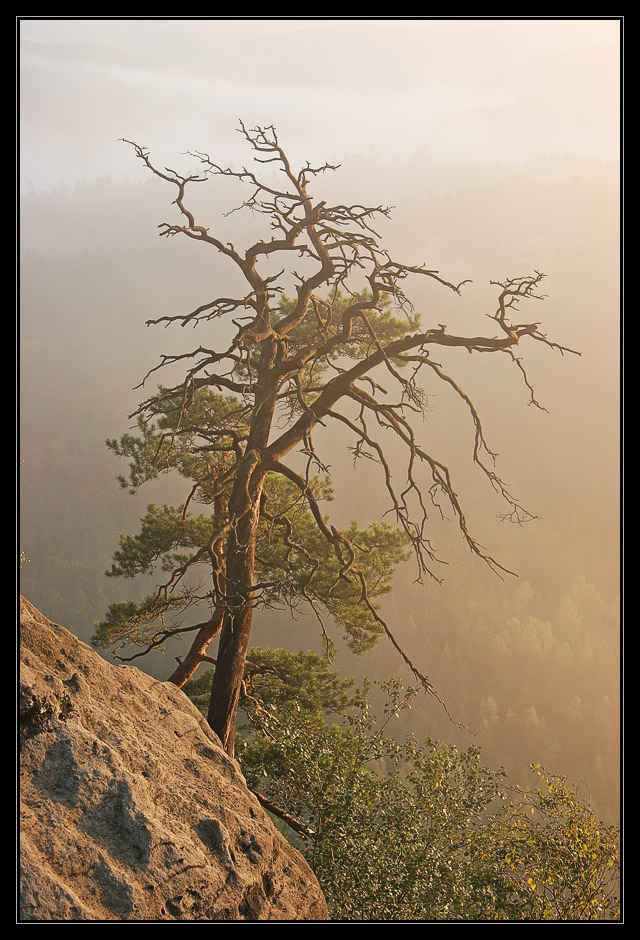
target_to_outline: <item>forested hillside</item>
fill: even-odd
[[[463,730],[451,721],[436,701],[422,697],[398,722],[398,731],[410,729],[461,744],[478,743],[487,766],[505,765],[516,778],[534,761],[585,785],[600,816],[615,823],[619,814],[618,380],[618,235],[617,168],[585,163],[531,164],[518,170],[439,167],[426,157],[398,167],[352,158],[330,186],[396,204],[388,232],[394,252],[429,263],[454,280],[473,278],[464,302],[446,298],[441,321],[449,324],[487,307],[487,282],[537,267],[547,274],[544,318],[555,336],[581,351],[581,359],[535,355],[527,364],[544,411],[529,407],[526,391],[506,369],[489,388],[475,356],[461,380],[480,408],[487,437],[500,457],[501,474],[537,519],[520,528],[498,522],[491,492],[464,474],[456,482],[471,508],[469,518],[480,541],[520,577],[499,580],[443,531],[448,563],[441,583],[415,584],[411,561],[400,571],[394,592],[384,601],[385,614],[414,660],[426,672]],[[133,531],[147,503],[184,500],[175,482],[160,483],[132,499],[119,489],[116,477],[125,470],[103,444],[128,429],[127,417],[144,394],[134,388],[162,355],[194,340],[145,326],[146,319],[189,309],[221,291],[222,268],[189,246],[157,239],[157,226],[169,213],[164,192],[131,173],[136,182],[107,180],[79,186],[72,192],[28,193],[21,213],[20,427],[20,547],[28,559],[21,566],[21,590],[37,608],[87,641],[109,603],[132,595],[131,585],[104,577],[121,532]],[[335,446],[336,519],[363,523],[386,510],[376,466],[354,469]],[[321,649],[314,618],[292,623],[286,611],[269,611],[256,618],[252,644]],[[341,648],[337,637],[339,667],[345,675],[406,675],[385,641],[357,660]],[[457,456],[448,428],[465,418],[454,401],[433,398],[429,431]],[[136,664],[163,678],[171,671],[175,650]],[[432,314],[427,291],[414,300]],[[243,239],[239,221],[232,219],[234,238]]]

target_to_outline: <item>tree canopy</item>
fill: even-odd
[[[149,324],[198,328],[203,340],[189,351],[166,355],[144,376],[143,386],[160,367],[182,370],[182,379],[151,394],[137,408],[138,433],[109,443],[113,451],[131,459],[129,476],[121,481],[133,489],[162,472],[174,470],[188,480],[185,501],[179,508],[149,506],[136,536],[123,536],[110,574],[127,577],[157,569],[163,576],[154,595],[111,607],[95,638],[102,646],[132,642],[149,649],[174,632],[195,631],[196,638],[175,680],[181,685],[208,656],[208,643],[220,634],[207,718],[230,754],[234,753],[236,714],[243,687],[253,612],[263,603],[310,604],[330,645],[324,615],[338,623],[355,651],[364,649],[386,634],[424,689],[438,695],[428,677],[407,657],[375,600],[389,590],[394,566],[412,553],[419,578],[438,577],[439,554],[430,537],[430,517],[452,515],[470,551],[498,574],[512,573],[479,544],[470,531],[450,468],[421,441],[421,429],[429,402],[422,383],[425,376],[455,391],[468,410],[473,436],[472,461],[504,502],[504,517],[518,522],[529,517],[499,475],[476,406],[458,378],[432,357],[438,348],[465,354],[500,354],[509,358],[538,408],[534,387],[519,353],[524,343],[537,343],[562,353],[576,351],[549,339],[536,320],[521,321],[519,307],[522,301],[541,300],[542,272],[492,282],[498,299],[489,330],[460,336],[438,322],[424,326],[410,299],[407,283],[418,277],[459,296],[465,282],[452,283],[426,264],[397,262],[382,245],[375,225],[391,211],[382,205],[332,204],[314,198],[309,190],[323,174],[338,168],[327,164],[293,169],[273,127],[249,128],[239,125],[259,170],[225,168],[200,151],[191,154],[199,169],[189,176],[154,164],[146,147],[127,140],[147,170],[174,189],[178,220],[160,224],[160,236],[192,239],[225,258],[245,286],[235,297],[225,292],[189,311],[150,319]],[[341,482],[331,479],[315,433],[331,425],[347,430],[355,462],[367,459],[378,464],[393,526],[379,522],[338,530],[323,511],[322,503]],[[202,225],[187,204],[187,191],[215,176],[243,185],[248,195],[234,211],[248,211],[268,232],[242,250],[225,239],[223,231]],[[174,620],[202,600],[208,602],[210,618],[195,625]],[[210,584],[201,588],[191,576],[204,565]],[[389,456],[391,447],[404,453],[401,473]],[[192,506],[207,507],[196,515]]]

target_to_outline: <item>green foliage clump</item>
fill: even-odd
[[[346,357],[357,359],[365,358],[378,344],[385,345],[420,327],[420,315],[412,310],[404,309],[400,318],[393,313],[391,297],[384,295],[379,298],[377,307],[368,309],[352,319],[349,340],[335,346],[332,354],[334,358]],[[313,295],[311,299],[312,316],[305,317],[289,334],[290,351],[296,351],[310,344],[317,344],[324,341],[329,337],[338,337],[342,332],[343,317],[347,309],[355,304],[368,305],[372,293],[366,289],[345,294],[338,288],[334,288],[327,299]],[[273,318],[275,326],[293,311],[296,301],[284,295],[281,300],[279,310]],[[313,378],[317,378],[328,368],[329,360],[312,360]]]
[[[173,470],[191,482],[190,498],[178,506],[149,504],[136,533],[122,535],[107,577],[128,579],[160,573],[169,587],[139,601],[127,601],[110,606],[103,621],[96,623],[92,643],[100,648],[131,646],[161,649],[160,635],[178,635],[179,616],[196,603],[215,604],[214,590],[200,590],[200,578],[211,586],[213,533],[223,530],[227,507],[226,474],[234,447],[246,436],[244,409],[233,399],[204,388],[197,389],[189,403],[161,388],[154,420],[139,418],[137,435],[127,434],[106,443],[115,454],[129,459],[129,473],[119,481],[134,494],[142,484]],[[344,573],[345,559],[329,549],[304,496],[296,485],[276,472],[266,474],[255,554],[256,572],[255,606],[287,608],[293,616],[310,606],[321,625],[326,647],[333,648],[324,618],[336,625],[350,648],[358,654],[374,646],[383,630],[375,615],[379,608],[375,600],[389,593],[394,570],[408,555],[408,537],[402,530],[376,521],[361,529],[354,520],[344,534],[352,546],[356,566],[364,578],[371,607],[362,604],[363,585],[357,575]],[[310,478],[306,487],[317,504],[333,500],[333,484],[327,476]],[[208,446],[208,438],[223,422],[229,439],[228,449]]]
[[[120,548],[113,554],[114,562],[107,573],[108,577],[134,578],[139,574],[151,574],[156,568],[168,573],[184,564],[192,557],[193,550],[207,545],[213,523],[209,515],[185,515],[184,506],[174,507],[165,505],[160,507],[150,503],[140,521],[140,530],[136,535],[120,535]]]
[[[286,832],[303,853],[320,881],[333,920],[420,920],[479,921],[612,920],[620,916],[616,888],[619,849],[616,831],[601,824],[563,778],[552,777],[537,764],[533,769],[542,782],[529,793],[511,784],[504,770],[494,771],[483,766],[477,746],[462,750],[427,737],[421,743],[413,734],[398,742],[389,732],[393,718],[410,707],[416,689],[404,689],[396,680],[379,684],[386,700],[379,717],[374,713],[369,687],[354,691],[314,655],[253,649],[248,658],[258,666],[258,680],[242,703],[252,725],[245,726],[237,743],[237,756],[250,786],[290,814],[308,831],[306,838]]]
[[[273,718],[273,709],[291,709],[297,713],[320,716],[340,714],[355,701],[352,691],[354,680],[340,676],[330,665],[327,659],[311,651],[302,651],[295,653],[283,648],[269,649],[254,647],[248,651],[245,672],[244,698],[241,703],[252,726],[260,725],[262,715],[267,714]],[[212,674],[212,669],[208,669],[188,681],[183,688],[206,716]]]
[[[471,861],[482,867],[486,862],[495,874],[496,894],[501,903],[496,906],[496,916],[528,920],[611,920],[620,915],[616,888],[619,862],[618,831],[598,820],[563,776],[551,774],[538,763],[530,768],[541,781],[528,792],[519,792],[502,811],[476,832],[470,850]]]
[[[113,603],[108,606],[104,620],[95,623],[91,643],[97,648],[107,649],[114,646],[114,657],[124,645],[138,647],[146,652],[151,650],[164,651],[164,641],[174,634],[179,634],[182,630],[182,617],[189,607],[200,603],[201,598],[197,595],[184,590],[177,596],[150,594],[137,601],[132,599]],[[167,617],[171,617],[172,626],[168,626]]]

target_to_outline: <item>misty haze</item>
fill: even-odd
[[[181,224],[175,189],[146,168],[124,138],[147,148],[153,164],[185,177],[202,172],[193,152],[238,171],[253,158],[237,127],[273,126],[294,167],[339,164],[308,182],[313,200],[333,205],[392,207],[375,225],[383,248],[409,266],[425,265],[460,293],[418,275],[401,282],[424,330],[441,327],[454,336],[496,336],[497,285],[541,271],[544,277],[514,315],[518,323],[537,323],[548,342],[520,342],[515,357],[431,346],[430,357],[474,402],[498,475],[523,511],[514,525],[499,494],[473,461],[474,425],[465,400],[433,371],[420,372],[426,408],[412,423],[421,442],[447,466],[469,530],[482,552],[474,555],[451,514],[429,513],[428,541],[437,549],[436,578],[420,576],[411,553],[395,570],[391,590],[380,599],[380,613],[409,659],[432,683],[438,697],[420,693],[391,729],[397,738],[411,733],[481,750],[483,762],[528,787],[531,763],[565,775],[607,825],[620,825],[619,286],[618,25],[615,21],[331,20],[24,20],[20,25],[21,137],[19,407],[20,591],[35,607],[88,643],[111,604],[152,593],[162,575],[107,578],[122,533],[136,533],[148,505],[184,505],[192,482],[174,473],[162,474],[131,496],[117,482],[129,465],[104,443],[135,431],[134,411],[159,387],[182,383],[187,367],[180,361],[154,372],[163,356],[228,346],[237,330],[230,316],[182,330],[176,318],[218,297],[240,297],[246,286],[226,257],[185,237],[158,238],[160,223]],[[393,518],[380,462],[355,458],[349,428],[326,420],[314,430],[313,444],[332,477],[335,498],[323,508],[337,530]],[[186,191],[197,224],[241,250],[273,234],[257,212],[229,212],[250,196],[235,179],[213,176]],[[249,646],[323,653],[328,645],[312,609],[275,605],[255,609]],[[416,680],[385,634],[358,656],[328,617],[335,669],[346,678]],[[167,680],[191,645],[189,634],[133,662],[155,678]],[[407,473],[404,449],[386,435],[386,454],[402,492]],[[296,258],[280,283],[290,298],[310,262]],[[255,170],[277,187],[282,177],[267,163]],[[306,458],[298,453],[291,462],[304,475]]]

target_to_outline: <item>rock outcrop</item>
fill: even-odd
[[[159,682],[134,667],[111,665],[62,627],[52,623],[26,600],[21,599],[20,726],[20,921],[264,921],[327,920],[327,909],[319,884],[304,859],[277,830],[248,788],[236,762],[225,754],[213,732],[188,698],[172,684]]]

